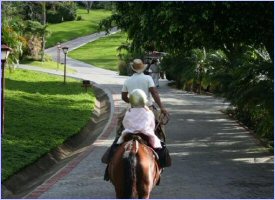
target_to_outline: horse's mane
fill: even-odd
[[[125,198],[138,198],[137,189],[136,190],[137,184],[136,169],[137,161],[136,154],[132,152],[130,152],[128,156],[123,158],[125,178],[126,177],[124,184],[125,182],[124,189],[125,187],[124,195],[125,193]]]

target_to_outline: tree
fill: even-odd
[[[201,76],[204,68],[208,69],[203,77],[199,77],[200,83],[207,79],[211,80],[211,84],[214,83],[222,94],[229,99],[236,108],[237,113],[256,127],[260,127],[259,132],[263,135],[270,138],[273,133],[273,121],[271,120],[273,115],[273,104],[274,88],[273,84],[274,42],[274,17],[273,2],[152,2],[116,2],[116,12],[108,19],[102,21],[101,27],[108,29],[115,23],[119,28],[128,33],[128,37],[132,40],[130,51],[135,52],[144,52],[150,48],[168,52],[169,56],[165,57],[162,63],[167,73],[167,77],[175,80],[178,88],[185,88],[190,82],[195,80],[196,74],[196,68],[201,69]],[[268,117],[260,124],[259,119],[265,115]],[[204,47],[208,52],[202,51]],[[201,56],[203,63],[199,62]],[[193,49],[197,49],[196,55]]]
[[[204,46],[208,49],[223,49],[229,52],[233,51],[237,45],[257,45],[264,44],[273,61],[273,3],[271,2],[176,2],[116,2],[116,13],[108,19],[111,21],[115,21],[118,27],[128,32],[129,38],[133,40],[132,48],[142,48],[144,43],[154,41],[157,48],[171,53],[196,48],[201,48]],[[105,19],[102,24],[106,28],[110,28],[111,23],[107,23]]]
[[[8,62],[11,66],[13,62],[14,63],[18,63],[22,56],[31,55],[32,58],[38,59],[38,55],[42,54],[42,61],[43,59],[43,47],[45,44],[45,38],[43,41],[43,35],[44,37],[49,33],[46,28],[45,21],[45,13],[42,8],[46,8],[46,2],[2,2],[3,9],[2,12],[3,15],[2,20],[2,36],[2,42],[12,47],[13,51]],[[31,13],[26,13],[27,9],[31,11]],[[40,10],[40,13],[36,12]],[[44,22],[44,25],[40,24]]]
[[[91,8],[93,4],[93,1],[83,1],[83,4],[84,2],[88,15],[90,12]]]
[[[193,49],[192,52],[192,59],[194,62],[196,66],[195,70],[198,76],[199,86],[198,93],[200,94],[201,92],[202,82],[204,74],[206,70],[207,64],[207,56],[205,48],[204,47],[201,49]]]
[[[45,50],[46,36],[46,29],[47,28],[43,29],[42,44],[42,48],[41,61],[44,62],[44,54]],[[42,16],[43,22],[42,24],[45,28],[46,26],[46,2],[41,2],[42,9],[42,13],[43,17]]]

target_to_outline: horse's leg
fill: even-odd
[[[152,177],[153,178],[150,174],[151,172],[149,171],[152,171],[147,168],[150,166],[143,166],[140,170],[141,174],[139,174],[139,180],[137,186],[138,184],[138,195],[140,199],[149,199],[150,193],[152,189],[153,181]]]
[[[149,199],[150,197],[150,193],[148,190],[147,192],[143,192],[140,194],[139,195],[139,199]]]
[[[122,157],[122,152],[119,148],[118,150],[115,154],[112,161],[111,162],[109,166],[109,173],[110,179],[115,188],[116,196],[117,199],[121,199],[125,198],[124,195],[124,175],[122,170],[123,168],[120,157]]]
[[[148,178],[148,177],[144,177],[142,178],[143,180],[139,182],[138,187],[138,195],[140,199],[149,199],[150,193],[152,188],[151,186],[152,182],[151,184],[149,179]]]
[[[116,199],[121,199],[125,198],[124,195],[124,194],[123,190],[116,188],[115,187],[116,195]]]
[[[155,183],[154,182],[157,175],[156,172],[157,163],[155,162],[155,158],[153,157],[153,153],[152,155],[147,153],[148,152],[142,152],[147,156],[141,156],[139,157],[144,159],[143,160],[141,159],[139,163],[140,165],[139,164],[138,177],[139,175],[138,181],[139,179],[138,186],[138,190],[139,198],[145,199],[149,199],[151,191],[155,185]]]
[[[115,188],[116,196],[117,199],[124,199],[125,197],[125,191],[124,184],[125,186],[124,181],[124,177],[122,173],[121,175],[121,171],[117,170],[116,169],[116,173],[112,175],[114,175],[114,182],[113,184]]]

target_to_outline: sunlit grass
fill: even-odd
[[[46,47],[50,47],[54,46],[59,42],[65,42],[75,38],[91,34],[97,32],[98,32],[98,25],[101,20],[111,15],[111,11],[103,10],[93,10],[88,14],[86,10],[84,9],[78,9],[77,11],[77,15],[82,17],[82,20],[78,21],[71,21],[55,24],[49,24],[48,26],[48,30],[51,31],[51,35],[47,38]]]
[[[126,42],[127,38],[125,33],[121,32],[114,34],[97,40],[93,42],[91,42],[77,49],[70,52],[70,57],[96,66],[102,68],[111,70],[116,71],[118,71],[118,61],[119,61],[117,48],[123,43]]]
[[[40,67],[46,69],[51,69],[60,71],[64,71],[64,64],[57,64],[57,62],[53,61],[46,61],[42,62],[38,61],[30,61],[30,60],[28,61],[24,60],[26,61],[22,61],[21,64],[23,64],[33,66]],[[69,73],[73,73],[77,71],[73,69],[68,65],[66,67],[66,71]]]
[[[2,180],[4,180],[25,166],[30,164],[40,157],[61,144],[69,137],[79,132],[86,124],[91,116],[94,105],[95,98],[92,90],[86,93],[81,86],[80,81],[68,78],[67,82],[64,86],[62,77],[49,75],[44,73],[31,72],[19,69],[13,72],[6,71],[5,109],[5,131],[2,137]]]

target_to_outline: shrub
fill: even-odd
[[[102,1],[104,2],[100,2],[94,1],[96,2],[93,2],[92,8],[95,9],[100,9],[111,10],[115,7],[114,6],[112,2],[108,2]]]
[[[47,12],[47,22],[52,23],[60,23],[63,21],[72,21],[76,19],[77,13],[76,15],[77,6],[75,2],[61,2],[63,3],[55,4],[55,9],[49,10]]]
[[[3,21],[1,29],[2,34],[1,37],[2,40],[1,43],[4,44],[8,45],[12,50],[12,52],[8,58],[7,62],[7,66],[12,67],[19,62],[19,58],[21,57],[23,53],[23,49],[26,49],[27,44],[25,38],[23,40],[23,38],[20,32],[16,31],[13,27],[11,23],[7,21]]]
[[[62,16],[59,12],[51,10],[50,10],[48,11],[47,12],[47,22],[52,23],[61,23],[62,21]]]
[[[118,64],[119,75],[128,75],[128,66],[126,62],[122,60],[120,60]]]
[[[77,16],[76,20],[79,21],[83,20],[82,19],[82,16]]]
[[[29,39],[28,46],[29,50],[29,54],[33,59],[38,60],[40,58],[40,54],[42,47],[42,42],[41,38],[34,36],[33,36]]]
[[[58,8],[57,12],[58,12],[62,15],[63,21],[72,21],[76,19],[77,13],[76,15],[77,7],[76,3],[72,2],[63,2]]]

